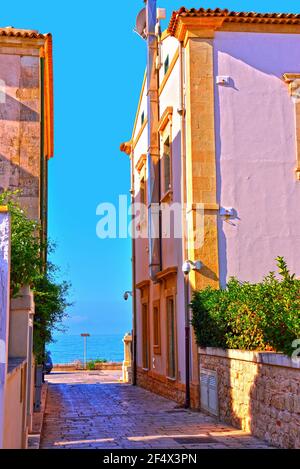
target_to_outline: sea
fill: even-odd
[[[119,362],[123,361],[124,351],[124,346],[122,341],[124,334],[116,335],[92,335],[87,338],[87,360],[104,359],[108,361]],[[84,340],[79,334],[75,335],[65,334],[59,334],[54,337],[55,342],[48,344],[46,349],[51,352],[52,360],[54,364],[61,364],[72,363],[75,361],[83,361],[84,357]]]

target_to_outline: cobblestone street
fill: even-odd
[[[246,433],[217,422],[215,419],[200,413],[177,409],[175,403],[140,388],[117,383],[121,372],[107,372],[99,371],[90,373],[75,372],[53,373],[48,377],[49,387],[41,448],[98,449],[150,448],[154,449],[165,448],[179,449],[188,448],[269,448],[267,444],[253,437]]]

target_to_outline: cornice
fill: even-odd
[[[195,18],[185,17],[179,17],[178,22],[174,35],[180,42],[183,42],[184,46],[187,44],[188,39],[192,37],[209,38],[213,38],[215,31],[223,26],[224,18],[220,17],[197,18],[195,22]]]

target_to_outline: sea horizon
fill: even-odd
[[[123,350],[123,344],[122,340],[125,334],[91,334],[91,336],[87,338],[87,360],[103,359],[108,361],[117,362],[122,362],[124,353]],[[54,342],[47,345],[46,350],[51,352],[53,364],[64,364],[79,361],[83,362],[84,358],[84,342],[80,334],[65,334],[59,333],[54,336]]]

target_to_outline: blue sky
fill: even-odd
[[[119,194],[128,194],[130,184],[129,159],[119,152],[119,143],[130,138],[145,67],[145,44],[133,31],[136,15],[143,6],[143,0],[117,0],[110,2],[91,0],[80,2],[53,0],[47,3],[34,0],[16,0],[11,4],[7,2],[1,6],[1,26],[11,25],[18,28],[37,29],[41,32],[52,32],[54,41],[55,115],[55,156],[49,165],[49,235],[58,245],[54,259],[61,267],[64,276],[72,282],[72,299],[76,302],[70,311],[69,333],[90,332],[94,334],[108,334],[125,332],[131,328],[131,301],[123,301],[123,292],[131,287],[131,243],[129,239],[101,240],[96,237],[96,206],[102,202],[117,203]],[[167,8],[168,18],[172,11],[183,5],[187,7],[224,8],[235,10],[270,12],[300,12],[299,1],[208,1],[160,0],[158,6]]]

